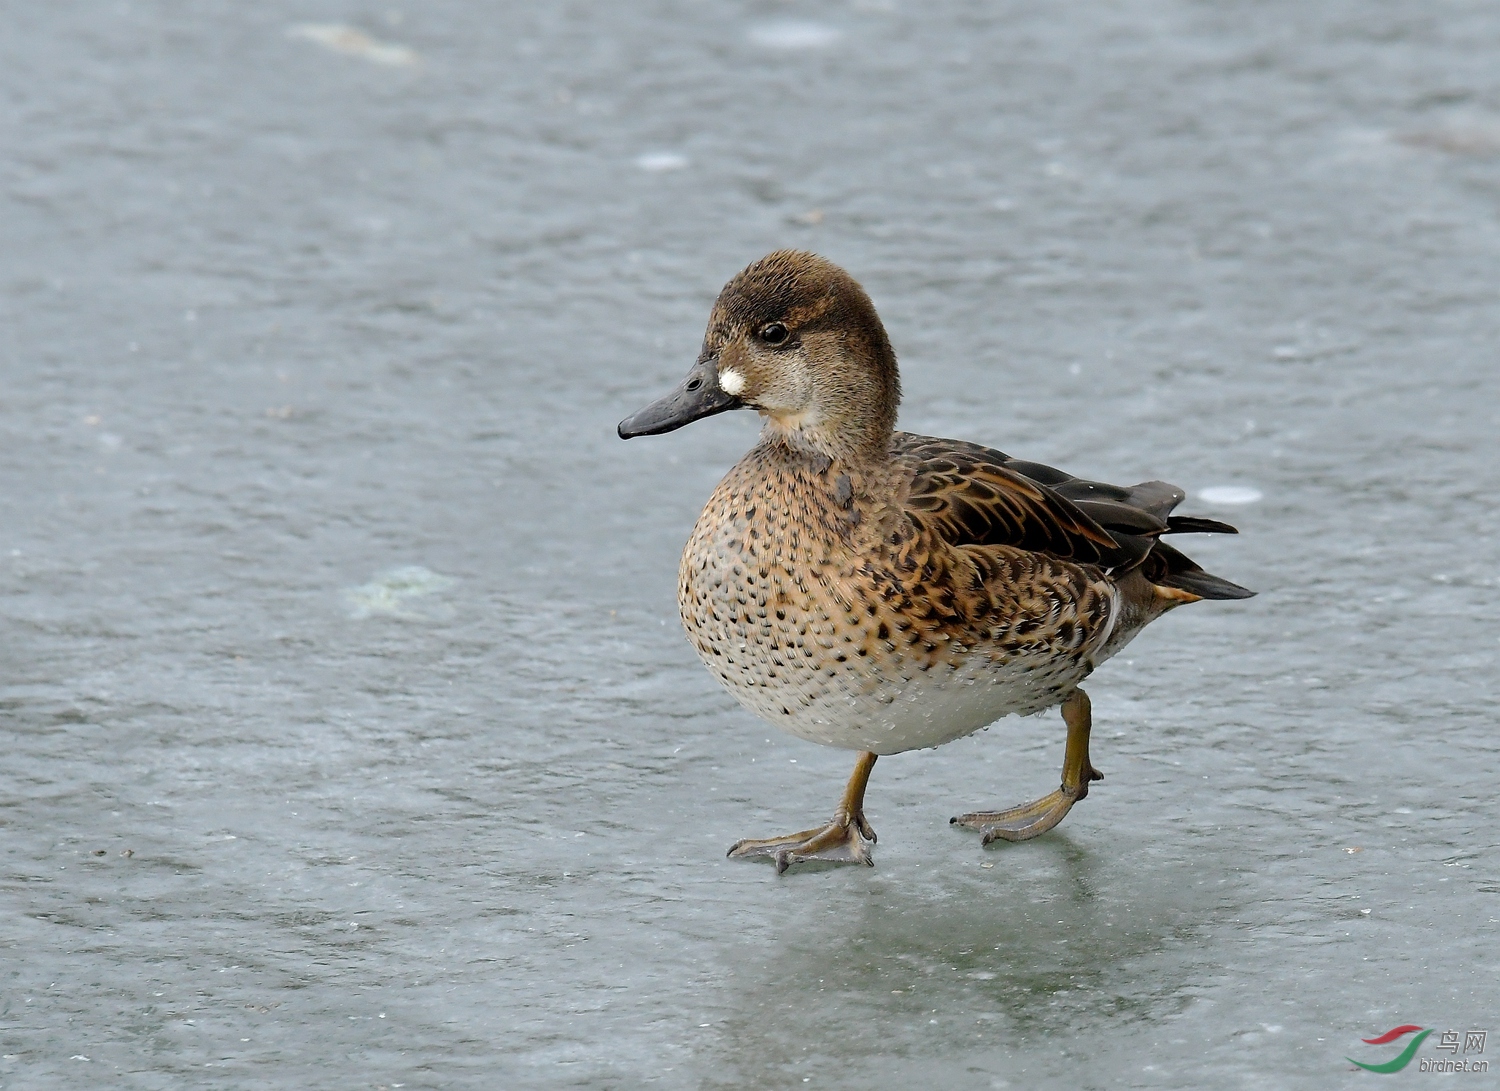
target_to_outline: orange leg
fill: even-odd
[[[997,812],[974,812],[951,818],[950,823],[981,831],[986,845],[995,840],[1021,841],[1033,838],[1055,827],[1068,812],[1073,804],[1087,796],[1090,782],[1103,779],[1103,774],[1091,765],[1087,754],[1091,724],[1091,703],[1083,690],[1075,690],[1061,705],[1062,716],[1068,728],[1062,782],[1059,789],[1037,800]]]
[[[875,832],[864,815],[863,804],[866,787],[878,755],[870,752],[861,752],[837,810],[830,823],[825,826],[784,836],[761,840],[740,840],[726,854],[731,857],[770,856],[774,858],[778,874],[784,873],[791,864],[811,860],[860,863],[874,866],[870,847],[877,841]]]

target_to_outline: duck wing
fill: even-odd
[[[976,444],[896,432],[892,444],[892,459],[911,473],[909,491],[903,506],[907,517],[922,530],[952,545],[1005,545],[1081,563],[1113,568],[1134,554],[1070,498],[1014,469],[1008,455]]]
[[[1125,487],[1082,479],[1044,464],[1015,459],[1001,452],[971,443],[899,433],[893,439],[892,458],[912,471],[910,494],[905,506],[910,520],[953,545],[1008,545],[1103,568],[1117,574],[1139,567],[1150,582],[1185,590],[1204,598],[1243,598],[1254,593],[1206,572],[1181,553],[1159,540],[1162,535],[1180,533],[1238,533],[1234,526],[1207,518],[1169,514],[1186,497],[1182,489],[1158,480]]]

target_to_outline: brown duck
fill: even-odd
[[[700,357],[677,389],[619,424],[621,438],[659,434],[728,409],[754,409],[765,421],[759,441],[723,479],[697,521],[682,556],[678,599],[683,624],[700,658],[737,700],[775,726],[807,740],[860,752],[852,777],[829,824],[781,837],[739,841],[728,855],[773,857],[779,873],[796,861],[819,860],[871,863],[875,834],[863,811],[864,790],[877,756],[943,744],[979,730],[1008,714],[1027,715],[1060,705],[1067,732],[1061,787],[1042,799],[1003,810],[965,814],[951,821],[983,832],[984,841],[1029,839],[1054,827],[1102,775],[1089,763],[1090,702],[1079,684],[1151,621],[1185,602],[1249,597],[1252,592],[1204,571],[1161,538],[1179,532],[1236,532],[1220,521],[1170,515],[1185,493],[1161,481],[1123,487],[1087,481],[977,445],[894,431],[900,389],[895,355],[870,299],[848,273],[813,253],[778,251],[749,266],[726,285],[713,308]]]

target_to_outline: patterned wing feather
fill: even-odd
[[[1241,598],[1254,593],[1208,573],[1160,540],[1161,535],[1179,533],[1238,533],[1233,526],[1209,518],[1169,514],[1185,498],[1181,488],[1156,480],[1126,487],[1080,479],[1044,464],[1013,459],[998,451],[968,443],[897,433],[893,442],[893,457],[913,472],[906,514],[917,524],[954,545],[1004,544],[1118,572],[1140,567],[1150,582],[1185,590],[1202,598]]]
[[[1082,506],[1037,479],[1013,468],[1016,464],[1004,454],[976,444],[898,433],[893,441],[893,457],[912,471],[910,493],[905,505],[908,517],[925,529],[953,545],[1007,545],[1077,562],[1110,568],[1131,562],[1146,552],[1121,543],[1089,515]],[[1158,532],[1166,526],[1158,522]]]

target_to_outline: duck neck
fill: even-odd
[[[878,464],[887,460],[894,421],[886,419],[861,422],[827,421],[810,411],[794,415],[766,413],[761,440],[764,445],[782,449],[791,455],[819,462],[858,468]]]
[[[878,321],[872,319],[873,343],[859,345],[857,358],[868,362],[852,367],[848,358],[834,357],[829,367],[821,373],[801,409],[761,410],[764,419],[763,440],[805,453],[854,466],[883,464],[888,458],[900,397],[900,385],[895,359]]]

